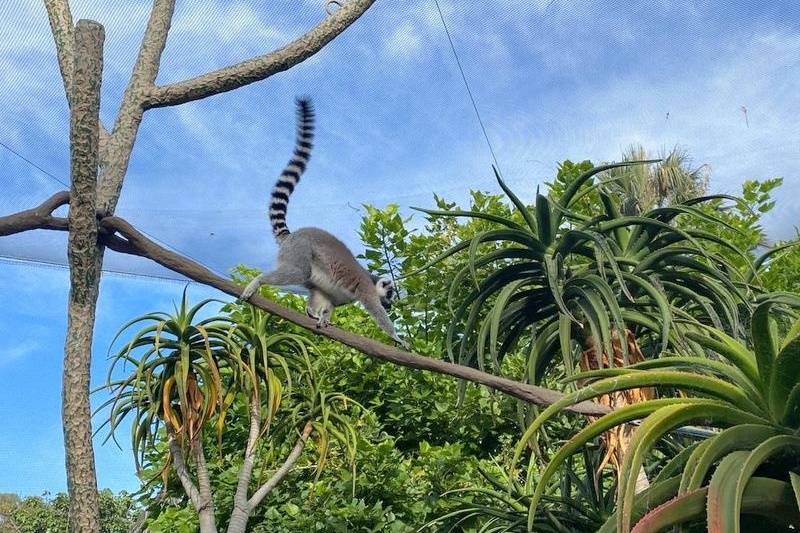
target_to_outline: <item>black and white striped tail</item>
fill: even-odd
[[[296,102],[297,110],[297,124],[296,143],[292,157],[276,182],[272,191],[269,215],[275,238],[279,241],[290,233],[286,224],[286,215],[289,198],[303,173],[309,160],[313,144],[315,115],[311,100],[307,98],[297,98]]]

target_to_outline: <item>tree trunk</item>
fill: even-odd
[[[595,346],[592,336],[588,335],[583,340],[584,349],[580,363],[581,369],[585,371],[603,368],[619,368],[643,361],[645,358],[639,346],[635,334],[626,328],[621,337],[618,330],[612,332],[612,352],[611,357],[604,351],[602,346]],[[595,474],[599,474],[606,464],[611,464],[616,476],[619,475],[624,456],[628,453],[632,436],[636,428],[631,424],[622,424],[603,433],[601,440],[606,451]],[[596,401],[601,404],[607,406],[611,409],[616,409],[655,398],[655,389],[650,386],[601,395]],[[637,483],[637,493],[649,487],[649,482],[643,467],[638,472]],[[626,345],[627,355],[622,346],[623,341]],[[583,386],[583,382],[579,381],[579,385]]]
[[[70,530],[75,533],[100,533],[98,496],[92,440],[91,409],[89,400],[91,352],[95,314],[103,256],[103,250],[97,243],[98,224],[96,216],[96,187],[98,163],[99,125],[99,109],[104,31],[102,26],[92,21],[79,21],[75,30],[75,55],[71,102],[71,189],[69,215],[68,259],[70,271],[70,290],[68,304],[68,319],[64,360],[62,410],[68,491],[70,496]]]
[[[197,471],[197,486],[199,490],[199,504],[196,508],[198,515],[200,529],[200,533],[217,533],[215,510],[210,478],[203,448],[199,438],[189,444],[194,459],[195,467]]]

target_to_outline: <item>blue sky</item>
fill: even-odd
[[[557,163],[565,159],[612,161],[631,143],[641,143],[654,153],[678,145],[711,169],[711,191],[737,193],[743,180],[784,176],[776,209],[764,222],[773,239],[792,237],[800,214],[798,170],[800,91],[800,10],[795,2],[621,2],[478,0],[441,0],[440,5],[497,160],[509,184],[525,200],[531,201],[538,185],[553,177]],[[314,97],[318,119],[316,147],[309,170],[291,200],[289,226],[323,225],[358,250],[357,231],[364,205],[432,206],[432,193],[463,203],[470,188],[498,192],[491,171],[492,159],[433,0],[381,2],[317,56],[285,73],[234,92],[177,107],[147,112],[139,134],[117,213],[153,237],[222,274],[238,263],[267,269],[276,251],[265,214],[267,192],[291,152],[295,94]],[[68,286],[67,270],[4,259],[0,264],[0,290],[6,305],[0,315],[0,417],[6,422],[0,438],[0,491],[27,494],[65,490],[60,419],[60,375]],[[0,114],[1,216],[31,207],[68,184],[68,115],[43,2],[18,0],[0,16]],[[302,34],[324,16],[323,1],[179,0],[158,82],[174,82],[271,50]],[[122,323],[144,312],[172,309],[185,284],[162,278],[175,276],[148,262],[108,252],[107,268],[136,275],[107,275],[103,281],[95,343],[93,382],[102,383],[110,339]],[[147,2],[72,1],[73,19],[94,18],[107,27],[101,116],[108,128],[115,116],[151,5]],[[64,264],[65,235],[38,231],[0,239],[0,257]],[[99,485],[117,490],[136,488],[131,451],[97,443]],[[192,300],[221,295],[200,286],[190,287]]]

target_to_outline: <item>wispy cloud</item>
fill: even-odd
[[[0,353],[0,368],[19,360],[40,352],[41,348],[37,343],[32,343],[26,342],[26,343],[8,347]]]
[[[201,2],[179,4],[171,31],[171,37],[165,52],[163,67],[159,80],[163,82],[177,81],[265,53],[286,44],[301,33],[302,26],[296,25],[296,18],[278,14],[277,16],[249,2],[236,1],[232,2],[215,0]]]
[[[384,42],[384,47],[387,55],[402,59],[416,54],[421,48],[421,37],[417,29],[411,23],[407,23],[396,29],[388,36]]]

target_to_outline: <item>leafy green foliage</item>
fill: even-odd
[[[747,181],[743,183],[740,196],[733,202],[728,202],[723,198],[711,199],[699,208],[708,214],[712,214],[724,223],[724,225],[715,224],[699,218],[682,221],[683,226],[711,232],[730,244],[737,252],[732,254],[730,246],[720,246],[714,243],[707,243],[710,249],[723,256],[741,271],[746,272],[758,255],[759,247],[767,246],[767,237],[760,223],[761,216],[771,211],[776,205],[770,194],[783,183],[781,178],[762,181]]]
[[[575,187],[594,168],[588,160],[577,164],[568,161],[561,165],[548,197],[539,197],[531,217],[499,197],[473,192],[472,204],[467,211],[436,197],[437,207],[453,216],[430,213],[423,232],[405,231],[410,220],[401,220],[395,207],[387,213],[373,210],[370,230],[407,235],[405,240],[381,249],[396,260],[407,295],[399,307],[405,323],[414,323],[426,340],[458,339],[464,329],[454,329],[451,314],[441,312],[474,296],[476,274],[494,275],[497,270],[526,261],[532,254],[526,249],[513,256],[502,256],[510,246],[529,245],[524,239],[488,242],[480,236],[502,227],[512,230],[546,227],[554,250],[579,250],[544,272],[573,277],[582,270],[598,275],[596,290],[606,297],[601,283],[609,284],[625,325],[635,331],[644,351],[651,356],[680,350],[697,359],[705,357],[705,347],[689,335],[703,330],[690,316],[739,336],[747,333],[738,326],[750,316],[747,308],[754,295],[745,282],[755,256],[747,245],[759,239],[757,220],[744,218],[752,211],[763,213],[770,205],[770,185],[746,185],[742,201],[716,195],[646,212],[638,218],[621,216],[614,207],[620,200],[611,185],[620,181],[613,168],[604,174],[600,184]],[[541,370],[533,377],[543,376],[551,384],[565,369],[552,356],[565,347],[563,339],[583,341],[599,332],[602,344],[616,325],[611,317],[604,335],[602,327],[576,328],[561,308],[562,317],[548,328],[539,328],[529,351],[515,349],[513,344],[500,344],[497,354],[507,347],[503,360],[489,358],[490,366],[518,379],[530,377],[531,364],[522,354],[540,355],[543,368],[549,368],[550,379]],[[596,511],[613,507],[591,497],[590,487],[613,499],[613,477],[598,486],[593,468],[585,469],[587,484],[563,476],[568,482],[543,495],[535,529],[557,528],[559,495],[587,495],[570,501],[584,502],[569,508],[570,517],[594,515],[594,526],[572,524],[578,530],[594,530],[608,515]],[[482,505],[459,505],[447,516],[488,520],[501,529],[527,531],[527,520],[514,507],[531,496],[524,487],[512,488],[513,498],[490,498],[482,480],[473,486],[486,497]],[[492,337],[506,341],[509,330],[485,325],[510,307],[520,289],[497,277],[497,295],[487,298],[483,310],[465,312],[464,320],[484,321],[483,335],[461,336],[459,342],[479,343]],[[570,437],[582,428],[559,417],[537,432],[539,446],[557,444],[559,435]],[[664,465],[681,450],[669,435],[654,444]],[[442,287],[460,275],[464,281],[458,286],[449,283],[447,300],[441,299]],[[556,277],[556,283],[539,284],[556,292],[567,284]],[[538,467],[532,462],[527,471],[528,481],[538,478]],[[378,266],[383,254],[372,253],[373,268]],[[431,270],[413,274],[435,260],[439,260]],[[530,457],[546,458],[545,448]],[[566,306],[576,319],[585,315]],[[492,259],[485,267],[478,264],[485,256]],[[594,316],[611,315],[599,307]],[[636,171],[644,166],[638,165],[619,169]],[[663,394],[675,393],[675,388],[662,388]],[[463,253],[444,254],[448,247]],[[573,361],[561,359],[568,370]],[[563,216],[559,231],[557,222],[560,212]],[[546,208],[550,215],[536,212]],[[385,240],[373,240],[374,247]],[[500,413],[511,412],[502,406]]]
[[[281,491],[274,494],[273,505],[265,507],[263,517],[253,530],[286,533],[297,531],[320,531],[403,533],[416,531],[427,516],[449,509],[453,500],[446,497],[446,491],[459,486],[475,474],[473,461],[466,460],[459,445],[435,447],[422,442],[414,454],[406,454],[396,449],[391,440],[385,439],[376,443],[362,441],[359,445],[355,470],[334,460],[315,484],[300,471],[288,480]],[[366,431],[370,440],[376,436]]]
[[[532,530],[539,532],[596,531],[614,511],[616,485],[614,477],[602,472],[596,473],[603,456],[602,450],[595,446],[586,446],[579,455],[569,457],[556,494],[544,496],[540,504],[543,511],[536,516]],[[483,487],[469,487],[452,492],[460,497],[460,502],[450,512],[442,514],[427,525],[440,527],[436,531],[443,530],[443,525],[461,522],[483,524],[487,531],[528,533],[528,507],[531,501],[530,493],[512,477],[497,468],[492,471],[481,469],[481,474],[490,485]]]
[[[447,512],[464,500],[450,490],[488,485],[476,468],[498,470],[494,463],[507,453],[517,416],[515,402],[477,387],[465,387],[461,407],[458,403],[458,383],[448,377],[409,370],[378,362],[338,343],[316,337],[311,364],[319,391],[348,390],[348,396],[369,410],[339,411],[357,428],[358,440],[352,460],[345,449],[333,442],[327,450],[326,469],[315,471],[312,451],[304,454],[297,466],[254,513],[250,522],[255,530],[286,531],[414,531],[432,517]],[[391,205],[385,211],[372,210],[362,226],[372,269],[392,276],[386,264],[392,262],[395,276],[423,264],[444,248],[439,234],[419,235],[403,227],[408,221],[399,218]],[[446,279],[420,280],[408,278],[402,281],[403,299],[392,309],[400,328],[413,323],[415,346],[435,352],[442,341],[449,314],[441,305],[446,299]],[[238,397],[231,403],[223,441],[215,446],[215,435],[203,435],[204,447],[216,450],[208,459],[219,518],[227,515],[232,504],[230,497],[241,459],[238,453],[244,446],[247,432],[236,423],[243,408]],[[148,527],[169,531],[197,526],[192,513],[163,503],[152,507],[156,516]],[[337,309],[332,320],[337,326],[366,335],[379,335],[378,329],[359,306],[344,306]],[[285,456],[289,445],[272,438],[259,454],[261,469],[255,476],[267,477],[276,459]],[[143,476],[157,476],[167,454],[166,446],[157,443],[150,451]],[[289,333],[311,340],[311,334],[281,319],[268,316],[265,331]],[[252,306],[234,304],[223,309],[236,324],[249,324],[255,319]],[[262,293],[279,302],[302,311],[305,298],[263,287]],[[499,197],[475,193],[476,202],[491,209],[505,207]],[[174,475],[166,485],[169,503],[183,494]],[[436,291],[417,290],[416,282],[429,284],[445,295],[433,306]],[[236,280],[243,282],[255,273],[247,268],[235,270]],[[506,372],[520,374],[519,361],[509,357]],[[471,229],[451,226],[455,238]],[[425,320],[416,320],[426,305],[429,312]],[[287,409],[298,400],[289,398],[282,403]],[[388,238],[394,234],[406,235],[405,239]]]
[[[211,300],[206,300],[190,308],[185,292],[173,315],[161,312],[149,314],[135,319],[124,325],[112,343],[128,328],[141,323],[151,324],[133,334],[132,338],[113,358],[108,374],[108,386],[114,394],[100,409],[111,406],[109,421],[110,438],[120,422],[129,415],[134,416],[132,442],[137,461],[143,454],[146,446],[154,444],[160,424],[164,424],[187,444],[197,439],[203,427],[213,415],[225,410],[225,398],[228,392],[223,385],[219,361],[225,359],[230,345],[229,330],[234,325],[231,321],[218,317],[195,321],[196,317]],[[119,363],[132,365],[135,370],[123,379],[113,380],[116,367]]]
[[[312,431],[313,453],[308,453],[306,464],[313,464],[318,476],[325,465],[332,443],[340,443],[350,463],[354,458],[357,433],[350,416],[358,416],[359,406],[343,394],[318,388],[309,353],[310,342],[305,337],[276,329],[274,321],[260,311],[246,310],[247,321],[237,321],[234,316],[242,311],[197,319],[209,299],[190,307],[185,294],[174,314],[152,313],[133,320],[122,328],[120,336],[134,325],[146,324],[115,354],[109,376],[112,397],[101,408],[110,407],[109,421],[110,437],[128,415],[134,418],[132,439],[138,468],[150,488],[160,481],[163,489],[169,483],[172,466],[181,471],[186,464],[199,485],[210,474],[221,478],[229,490],[214,495],[218,521],[224,522],[225,511],[232,512],[234,487],[251,485],[251,471],[242,460],[244,451],[260,447],[267,464],[257,467],[254,489],[266,482],[286,458],[297,440],[298,428],[304,425]],[[166,507],[155,506],[153,527],[191,528],[195,520]],[[134,370],[124,378],[113,379],[116,363],[130,364]],[[180,450],[164,444],[174,440],[179,444]],[[210,460],[208,452],[216,448],[218,456]],[[236,446],[227,443],[229,431]]]
[[[398,450],[414,452],[422,441],[437,445],[460,442],[467,454],[485,457],[498,451],[500,436],[515,427],[513,421],[503,418],[513,411],[513,402],[505,397],[491,393],[482,388],[470,387],[465,390],[462,406],[457,405],[458,383],[453,379],[425,372],[405,370],[367,357],[353,350],[323,344],[319,347],[326,353],[338,353],[337,357],[320,357],[318,368],[321,375],[326,377],[325,383],[332,388],[348,390],[348,395],[370,410],[381,422],[383,430],[393,436]]]
[[[147,530],[152,533],[195,533],[200,530],[196,512],[190,506],[180,507],[174,507],[164,506],[162,509],[157,506],[151,506],[151,511],[157,509],[154,518],[148,520],[147,525]]]
[[[752,313],[750,307],[768,281],[778,290],[788,289],[797,279],[772,267],[792,259],[795,248],[787,248],[765,262],[756,279],[748,275],[763,237],[758,218],[772,207],[773,184],[746,184],[741,201],[718,195],[675,205],[641,203],[644,212],[624,214],[617,171],[652,172],[644,166],[594,168],[589,161],[562,164],[548,195],[537,195],[534,206],[524,206],[500,179],[505,195],[472,192],[467,209],[438,197],[422,228],[393,205],[381,210],[369,207],[360,231],[367,248],[361,259],[374,271],[398,280],[402,297],[392,309],[393,319],[418,352],[450,356],[517,379],[562,387],[564,377],[572,375],[576,346],[590,344],[606,348],[620,326],[633,331],[647,356],[660,358],[633,367],[580,376],[599,380],[586,389],[596,393],[658,381],[662,397],[590,425],[556,411],[520,440],[517,428],[529,426],[540,412],[480,388],[456,383],[450,378],[381,363],[329,340],[318,338],[307,362],[320,400],[330,391],[347,390],[348,397],[364,407],[340,403],[336,413],[354,432],[349,447],[336,439],[311,443],[296,467],[254,513],[250,522],[252,531],[461,531],[529,531],[529,516],[536,531],[594,531],[614,527],[616,477],[598,469],[603,453],[595,438],[603,428],[647,417],[668,406],[658,432],[636,443],[647,451],[634,459],[656,477],[646,497],[632,497],[630,520],[646,515],[655,524],[673,512],[703,523],[709,494],[727,502],[727,492],[710,492],[709,483],[725,456],[718,451],[701,486],[677,497],[683,472],[693,470],[692,453],[706,446],[671,434],[663,420],[745,428],[719,442],[739,444],[748,430],[763,441],[775,436],[766,420],[781,409],[779,398],[771,408],[762,377],[778,364],[783,375],[794,376],[791,356],[777,363],[778,341],[760,339],[756,348],[741,326],[786,332],[776,306]],[[224,439],[209,431],[201,436],[205,448],[213,451],[208,460],[220,523],[229,512],[248,431],[239,421],[247,418],[246,396],[237,393],[226,410]],[[742,527],[746,527],[759,493],[776,517],[786,516],[786,494],[795,499],[792,476],[775,474],[788,464],[779,452],[762,461],[741,495]],[[283,414],[299,413],[316,404],[299,393],[282,397],[270,438],[261,444],[255,478],[267,479],[293,444],[276,430]],[[156,516],[148,526],[154,531],[193,531],[198,527],[173,475],[163,487],[168,498],[151,507]],[[311,341],[311,334],[282,319],[260,315],[250,306],[234,304],[224,309],[226,321],[254,325],[271,335],[289,334]],[[358,306],[338,307],[332,320],[338,327],[380,338],[379,329]],[[169,453],[163,441],[148,449],[143,477],[156,478]],[[302,311],[304,297],[262,288],[262,294]],[[515,441],[520,461],[528,460],[527,468],[506,473],[502,467],[513,457]],[[787,399],[796,394],[789,378],[777,387]],[[251,278],[255,271],[240,267],[234,272],[239,282]],[[545,488],[532,508],[534,492],[541,482]],[[303,380],[292,380],[292,388],[307,388]],[[755,358],[753,353],[772,353],[776,358]],[[319,470],[317,459],[324,452],[325,469]],[[213,426],[221,418],[214,411],[208,421]],[[555,470],[539,470],[552,458]],[[669,507],[653,509],[657,502],[669,502]],[[795,409],[783,405],[784,417]],[[670,399],[679,392],[693,396]]]
[[[33,496],[22,499],[15,495],[5,494],[0,496],[0,533],[67,533],[69,525],[69,496],[62,492],[51,498],[46,492],[41,498]],[[100,509],[100,525],[102,533],[115,533],[128,530],[133,524],[138,512],[132,496],[125,492],[115,494],[107,488],[98,493],[98,501]]]

